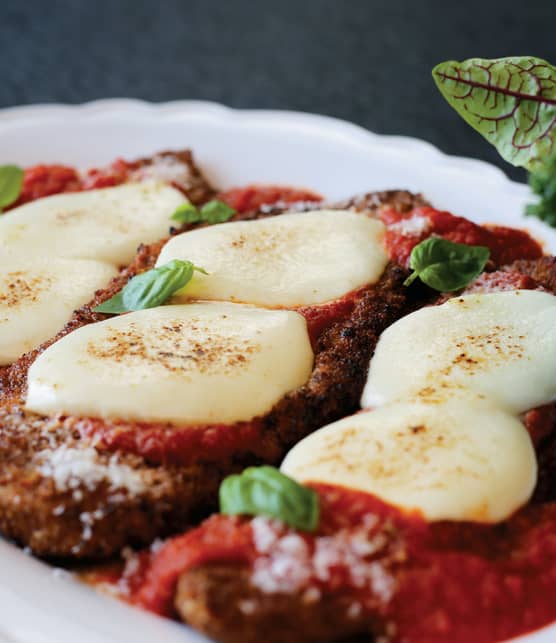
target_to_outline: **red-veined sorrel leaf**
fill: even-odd
[[[497,148],[503,158],[514,165],[533,170],[545,158],[556,150],[556,68],[546,61],[532,57],[509,57],[491,60],[475,58],[461,62],[449,61],[437,65],[433,70],[433,77],[440,91],[451,106],[475,129]]]

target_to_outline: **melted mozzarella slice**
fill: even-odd
[[[556,399],[556,296],[542,292],[522,290],[468,296],[452,299],[442,305],[424,308],[396,322],[382,334],[371,362],[368,379],[362,398],[362,407],[373,407],[415,395],[435,403],[454,395],[455,390],[465,390],[488,399],[510,412],[517,414]]]
[[[318,481],[358,489],[375,495],[383,500],[408,511],[417,510],[427,519],[495,522],[505,519],[528,500],[535,486],[537,469],[535,454],[527,430],[517,419],[488,403],[479,400],[459,398],[434,405],[420,402],[391,404],[374,411],[360,413],[330,425],[307,437],[290,451],[282,465],[282,471],[301,482]]]
[[[27,408],[44,414],[60,412],[69,414],[143,421],[165,421],[182,424],[229,423],[250,419],[266,412],[285,394],[306,382],[312,369],[313,355],[304,318],[295,312],[262,310],[253,307],[223,303],[203,303],[199,304],[165,306],[131,313],[112,319],[83,327],[66,336],[44,351],[31,366],[28,376]]]
[[[0,268],[0,364],[5,365],[14,361],[22,354],[36,347],[59,331],[70,318],[73,310],[89,301],[94,291],[107,285],[111,278],[117,274],[116,268],[109,264],[96,261],[60,259],[24,259],[11,257]]]
[[[0,218],[0,249],[23,256],[35,255],[99,260],[121,266],[129,263],[133,258],[140,243],[153,242],[167,235],[171,222],[171,215],[179,205],[187,200],[178,190],[161,183],[148,181],[144,183],[132,183],[116,187],[47,197],[22,206],[7,213]]]
[[[214,300],[227,300],[273,307],[318,304],[338,298],[357,288],[378,281],[387,263],[387,256],[382,244],[384,229],[383,223],[352,212],[334,211],[317,211],[305,213],[288,214],[252,222],[233,222],[192,231],[174,237],[162,248],[157,265],[165,264],[173,259],[189,260],[206,269],[210,275],[196,274],[182,297]]]

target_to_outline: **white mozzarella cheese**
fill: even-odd
[[[507,410],[517,414],[556,399],[556,297],[548,293],[526,290],[473,295],[452,299],[441,305],[424,308],[397,321],[382,334],[371,362],[368,378],[362,398],[362,407],[373,407],[416,395],[425,400],[440,401],[453,395],[455,390],[466,390],[488,398]]]
[[[177,190],[165,184],[149,181],[142,183],[132,183],[110,188],[50,196],[19,207],[3,215],[0,219],[0,251],[29,256],[66,257],[104,261],[119,266],[127,265],[133,258],[140,243],[154,242],[166,236],[172,223],[170,217],[177,207],[186,201],[185,197]]]
[[[243,302],[272,307],[290,307],[322,303],[338,298],[359,287],[378,281],[387,263],[387,256],[382,244],[384,227],[382,223],[359,214],[341,211],[317,211],[305,213],[288,214],[250,222],[232,222],[183,233],[169,240],[160,253],[157,265],[162,265],[173,259],[189,260],[204,268],[209,274],[196,273],[183,296],[184,300],[191,298]]]
[[[306,382],[312,369],[313,355],[304,317],[292,311],[272,311],[228,303],[203,303],[184,305],[171,305],[129,313],[112,319],[83,327],[66,336],[45,350],[30,367],[26,408],[44,414],[60,412],[69,414],[143,421],[166,421],[179,424],[228,423],[251,419],[268,411],[282,396]]]
[[[282,471],[301,482],[315,481],[329,483],[365,491],[407,511],[418,511],[428,520],[448,520],[497,522],[507,517],[529,499],[535,485],[537,469],[535,454],[527,431],[518,419],[486,402],[475,399],[456,398],[437,404],[418,402],[392,404],[370,412],[363,412],[330,425],[307,437],[290,451],[282,465]]]
[[[36,347],[57,333],[70,318],[73,311],[87,302],[96,290],[107,285],[111,278],[117,274],[116,268],[110,264],[97,261],[61,259],[36,259],[32,257],[25,259],[11,257],[6,263],[0,266],[0,364],[5,365],[14,361],[22,354]]]
[[[442,305],[424,308],[396,322],[382,334],[371,362],[361,406],[371,409],[318,430],[295,447],[287,456],[281,469],[301,481],[320,481],[363,490],[403,509],[420,511],[427,520],[452,520],[494,522],[504,520],[530,499],[536,482],[537,464],[530,436],[518,416],[524,411],[556,400],[556,297],[548,293],[525,290],[466,296],[452,299]]]

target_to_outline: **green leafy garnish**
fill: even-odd
[[[302,486],[272,466],[248,467],[241,474],[228,476],[221,484],[219,493],[220,509],[221,513],[229,515],[261,515],[279,520],[292,527],[311,532],[317,528],[319,513],[318,495],[312,489]]]
[[[486,247],[455,243],[438,237],[430,237],[414,247],[410,256],[410,266],[413,272],[403,284],[409,286],[417,277],[428,286],[441,292],[446,292],[458,290],[466,286],[482,272],[490,256],[490,250]]]
[[[541,197],[537,203],[527,205],[526,210],[526,214],[535,216],[543,220],[551,226],[556,227],[556,152],[534,172],[529,175],[529,184],[534,193]]]
[[[190,203],[185,203],[179,206],[170,218],[182,224],[188,224],[201,222],[205,222],[211,224],[221,223],[229,220],[236,212],[235,210],[222,201],[216,200],[211,200],[205,204],[199,209],[194,205]]]
[[[185,286],[192,278],[195,271],[208,274],[204,269],[196,266],[191,262],[174,259],[168,263],[140,274],[132,278],[121,291],[95,308],[93,312],[115,314],[155,307],[163,304],[174,294]]]
[[[556,149],[556,68],[542,59],[527,56],[502,58],[493,60],[474,58],[462,62],[450,61],[441,63],[433,69],[433,78],[444,97],[463,119],[495,146],[503,158],[512,164],[533,170]]]
[[[201,213],[202,219],[210,224],[222,223],[228,220],[234,215],[236,211],[225,203],[218,200],[211,200],[202,206],[200,211]]]
[[[0,166],[0,211],[15,202],[20,195],[23,182],[24,173],[20,167],[13,165]]]
[[[201,221],[202,219],[200,212],[196,206],[191,203],[184,203],[179,206],[172,215],[171,219],[183,224],[196,223]]]

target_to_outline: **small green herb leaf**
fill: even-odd
[[[103,302],[92,310],[95,312],[109,314],[119,314],[125,312],[129,310],[123,303],[123,289],[111,298]]]
[[[534,170],[539,163],[556,149],[556,68],[542,59],[527,56],[502,58],[493,60],[474,58],[462,62],[446,61],[433,68],[433,77],[440,91],[448,102],[464,120],[495,146],[502,157],[514,165]]]
[[[185,203],[180,205],[172,215],[171,219],[176,221],[181,224],[197,223],[202,220],[201,214],[195,205],[189,203]]]
[[[22,169],[20,167],[13,165],[0,166],[0,211],[4,208],[10,205],[17,200],[21,192],[24,174]]]
[[[229,220],[234,215],[236,211],[225,203],[218,200],[211,200],[202,206],[201,211],[202,220],[203,220],[210,224],[221,223]]]
[[[428,286],[441,292],[447,292],[457,290],[466,286],[482,272],[490,256],[490,250],[486,247],[455,243],[438,237],[430,237],[414,247],[410,256],[410,266],[414,271],[403,284],[408,286],[418,277]]]
[[[236,212],[235,210],[222,201],[216,200],[211,200],[202,206],[200,210],[194,205],[190,203],[185,203],[179,206],[170,218],[182,224],[188,224],[201,222],[205,222],[209,224],[221,223],[229,220]]]
[[[190,281],[195,271],[208,274],[205,270],[188,261],[175,260],[143,273],[132,278],[121,291],[110,299],[102,303],[94,309],[94,312],[113,314],[155,307],[161,305]]]
[[[319,513],[318,495],[312,489],[302,486],[273,467],[268,466],[246,468],[241,474],[228,476],[221,484],[219,495],[221,513],[232,515],[242,514],[255,516],[260,515],[278,519],[292,527],[311,532],[317,528]]]
[[[556,228],[556,150],[555,153],[550,157],[534,172],[529,175],[529,183],[534,193],[540,197],[537,203],[529,204],[526,208],[526,214],[535,216]]]

